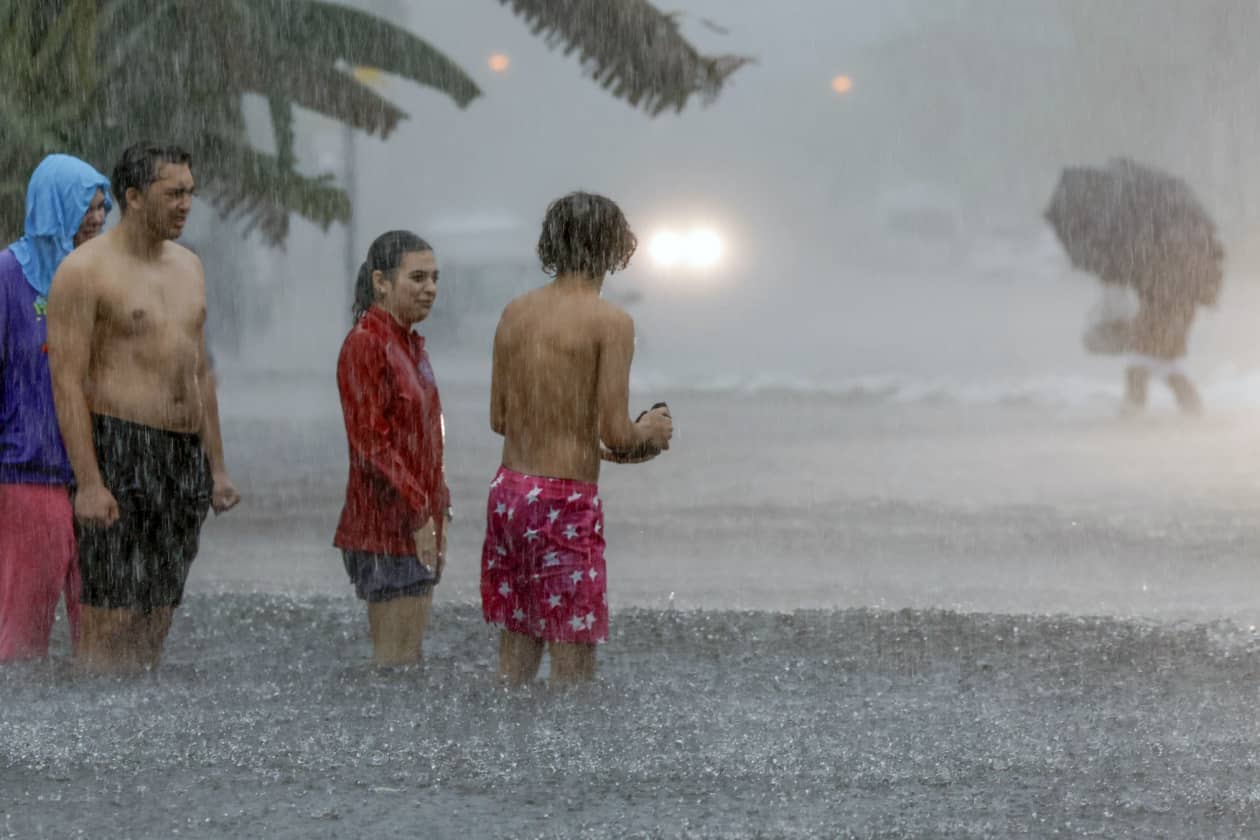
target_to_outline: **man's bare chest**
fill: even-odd
[[[164,282],[158,279],[143,276],[134,278],[129,282],[112,282],[98,304],[98,319],[107,333],[122,339],[162,342],[184,338],[193,339],[199,335],[204,324],[206,312],[204,299],[185,283],[179,283],[177,279]]]

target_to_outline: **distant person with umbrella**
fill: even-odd
[[[1045,214],[1075,267],[1096,274],[1105,285],[1130,289],[1139,301],[1133,318],[1112,317],[1097,324],[1086,337],[1087,350],[1098,353],[1127,355],[1125,410],[1131,413],[1143,409],[1152,373],[1166,380],[1183,412],[1196,413],[1202,408],[1199,393],[1179,363],[1187,353],[1188,333],[1199,305],[1215,305],[1222,285],[1224,252],[1217,239],[1214,223],[1187,185],[1180,179],[1126,159],[1118,159],[1104,169],[1079,167],[1065,170]]]
[[[660,402],[631,422],[628,412],[629,384],[634,345],[634,323],[630,316],[602,296],[606,276],[627,267],[638,243],[621,209],[608,197],[577,191],[552,202],[546,212],[536,252],[552,282],[519,296],[505,307],[496,329],[492,354],[490,426],[504,438],[501,466],[489,486],[481,580],[483,617],[500,628],[499,677],[507,685],[520,686],[534,680],[545,652],[550,653],[552,685],[589,681],[595,677],[595,646],[607,640],[609,624],[603,509],[598,486],[601,461],[641,464],[668,448],[674,429],[668,406]]]

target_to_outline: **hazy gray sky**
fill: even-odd
[[[751,54],[758,62],[739,71],[715,103],[653,118],[613,98],[583,75],[576,58],[552,51],[505,7],[491,0],[411,4],[410,27],[471,71],[485,92],[464,112],[436,92],[392,80],[387,89],[412,115],[386,144],[370,138],[361,141],[361,184],[367,195],[360,218],[364,230],[387,227],[398,206],[408,206],[435,238],[481,222],[493,228],[510,220],[521,221],[526,246],[548,201],[576,187],[604,192],[619,200],[644,238],[661,226],[705,222],[727,231],[732,263],[752,261],[794,276],[835,264],[836,233],[874,214],[870,196],[922,180],[923,171],[943,190],[974,190],[974,173],[959,173],[935,162],[932,136],[917,136],[916,113],[933,100],[937,69],[927,57],[910,97],[890,69],[883,78],[870,78],[874,43],[953,22],[966,0],[870,3],[853,0],[790,0],[780,3],[691,0],[661,6],[680,11],[683,31],[703,52]],[[1000,20],[1008,40],[1036,43],[1064,41],[1044,3],[1026,3],[1027,12]],[[1038,202],[1053,185],[1054,168],[1019,173]],[[509,55],[511,70],[496,75],[486,63],[493,52]],[[853,77],[854,90],[840,97],[829,86],[838,73]],[[904,173],[895,163],[888,178],[890,153],[905,158]],[[448,251],[461,252],[463,241],[448,235]],[[482,236],[476,247],[493,252],[497,244]],[[707,18],[729,32],[721,35],[703,24]],[[500,237],[499,247],[514,249],[520,244]],[[917,59],[911,54],[896,70],[901,73]],[[1040,208],[1024,207],[1031,225]],[[390,3],[367,4],[388,13]]]
[[[463,112],[436,91],[388,79],[385,92],[411,115],[388,141],[358,138],[357,252],[379,231],[407,226],[432,239],[446,265],[511,259],[529,266],[538,224],[548,201],[575,188],[604,192],[621,203],[645,246],[628,273],[611,281],[610,290],[644,289],[648,302],[635,311],[651,347],[667,346],[664,336],[686,335],[692,343],[671,345],[681,358],[719,357],[718,366],[827,373],[1068,366],[1081,363],[1079,327],[1096,290],[1089,278],[1071,277],[1030,237],[1047,233],[1039,217],[1061,167],[1130,153],[1183,174],[1208,198],[1222,186],[1246,195],[1220,150],[1231,128],[1208,120],[1160,121],[1164,93],[1155,87],[1138,103],[1106,87],[1111,68],[1091,65],[1062,11],[1075,3],[1090,22],[1087,0],[787,0],[774,4],[744,0],[682,0],[657,6],[681,12],[682,31],[702,52],[751,54],[758,62],[739,70],[715,103],[653,118],[608,95],[583,74],[576,58],[551,49],[497,0],[435,0],[419,3],[363,0],[359,5],[381,13],[409,9],[405,24],[469,70],[485,92]],[[983,246],[962,264],[908,251],[882,227],[883,202],[909,187],[969,213],[964,232]],[[1125,10],[1144,19],[1142,0],[1105,8],[1112,39],[1095,54],[1115,64],[1117,78],[1141,88],[1143,63],[1171,54],[1167,45],[1182,44],[1182,54],[1168,61],[1214,60],[1202,43],[1180,39],[1177,8],[1130,38]],[[725,236],[725,260],[708,278],[661,272],[647,257],[647,245],[656,230],[711,225]],[[288,254],[263,260],[303,290],[344,263],[342,230],[323,235],[300,225]],[[297,302],[284,342],[342,327],[341,276],[328,276],[328,290]],[[342,157],[342,131],[327,123],[315,134],[311,165],[336,171]],[[978,267],[992,227],[1015,229],[1023,238],[997,269]],[[840,97],[829,86],[838,73],[852,76],[853,90]],[[494,52],[509,56],[510,71],[497,75],[486,63]],[[1231,2],[1207,2],[1228,23]],[[701,23],[706,17],[729,31],[722,35]],[[1228,221],[1223,202],[1208,202]]]
[[[619,200],[643,233],[674,220],[706,219],[756,240],[762,226],[782,223],[785,215],[812,215],[828,203],[839,162],[831,151],[852,103],[830,91],[830,79],[839,73],[850,73],[854,50],[909,16],[892,4],[880,15],[862,11],[861,3],[785,2],[770,11],[766,3],[695,0],[668,6],[683,12],[682,30],[706,53],[732,52],[756,56],[758,64],[741,69],[716,103],[704,109],[698,100],[684,112],[652,118],[611,97],[582,74],[576,58],[550,51],[512,12],[492,0],[421,3],[408,23],[472,72],[485,94],[462,113],[439,94],[396,82],[389,89],[413,115],[377,156],[369,151],[365,188],[389,190],[403,182],[413,189],[424,218],[441,229],[463,218],[522,218],[532,230],[548,200],[576,187],[602,191]],[[511,57],[509,72],[497,75],[488,68],[487,58],[498,51]],[[722,36],[701,24],[705,17],[730,30]]]

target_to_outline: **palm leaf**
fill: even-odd
[[[46,0],[42,3],[29,0],[0,0],[0,59],[6,69],[5,85],[0,86],[0,170],[5,176],[0,188],[0,235],[5,241],[20,234],[24,217],[26,178],[45,154],[72,149],[83,155],[85,143],[78,142],[90,133],[92,102],[99,89],[98,79],[109,70],[95,61],[95,38],[98,22],[98,0]]]
[[[435,89],[449,96],[462,109],[481,93],[478,86],[460,67],[425,40],[403,28],[365,12],[328,2],[294,2],[290,0],[261,0],[258,5],[278,39],[298,46],[308,62],[329,65],[339,63],[343,66],[369,66]]]
[[[699,95],[706,104],[714,99],[732,74],[752,59],[735,55],[703,56],[681,35],[675,17],[661,12],[645,0],[624,0],[614,3],[603,0],[499,0],[531,25],[534,34],[541,34],[550,48],[563,47],[565,55],[577,51],[587,73],[613,95],[654,116],[671,107],[680,112],[693,95]]]
[[[273,135],[277,151],[276,155],[278,164],[283,168],[292,169],[296,167],[297,160],[295,146],[294,114],[291,104],[280,96],[272,95],[267,98],[273,129]]]
[[[295,212],[326,228],[334,222],[347,222],[351,215],[350,202],[344,191],[334,185],[330,176],[311,177],[303,175],[284,165],[280,158],[260,152],[234,138],[209,133],[203,136],[193,151],[202,162],[195,170],[206,192],[207,201],[223,215],[243,219],[246,233],[256,229],[271,243],[279,245],[287,236],[290,212]]]
[[[49,151],[69,150],[96,161],[143,136],[182,142],[194,152],[206,196],[222,212],[239,216],[274,245],[283,243],[291,211],[324,226],[349,219],[350,203],[329,177],[297,173],[292,110],[300,105],[367,132],[388,136],[406,115],[395,104],[345,71],[363,65],[439,90],[463,108],[480,93],[474,81],[451,60],[420,37],[371,14],[320,0],[0,0],[0,64],[7,74],[0,92],[0,165],[7,176],[0,190],[0,233],[20,229],[22,196],[16,173],[26,173]],[[680,35],[676,21],[643,0],[510,0],[510,6],[553,46],[579,52],[587,72],[614,95],[652,114],[683,108],[694,94],[709,100],[747,59],[736,56],[704,57]],[[245,92],[258,92],[269,102],[277,154],[263,154],[249,146],[241,100]]]
[[[299,55],[273,57],[266,67],[253,67],[242,79],[246,89],[265,94],[317,112],[362,131],[388,136],[407,114],[370,87],[360,82],[349,73],[330,65],[314,64]]]
[[[132,138],[149,134],[182,144],[193,150],[205,197],[222,213],[244,219],[247,230],[257,230],[274,246],[282,243],[288,231],[288,211],[296,212],[323,226],[349,218],[349,200],[328,176],[310,177],[296,171],[293,107],[304,107],[366,132],[388,136],[406,114],[389,100],[345,71],[353,65],[368,65],[441,91],[462,107],[480,93],[473,81],[453,62],[421,38],[371,14],[316,0],[114,0],[102,20],[102,49],[113,58],[128,56],[127,62],[108,78],[104,110],[106,114],[126,114]],[[270,156],[249,148],[241,98],[244,93],[257,93],[267,99],[277,154]]]

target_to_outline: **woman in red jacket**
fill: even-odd
[[[434,589],[444,568],[449,496],[443,473],[443,423],[439,395],[422,337],[411,328],[428,316],[437,294],[438,272],[432,247],[411,232],[391,231],[374,240],[357,278],[354,307],[355,322],[343,344],[338,361],[337,379],[349,447],[350,468],[345,503],[333,544],[343,550],[344,565],[360,599],[366,601],[376,664],[399,665],[418,662]]]

